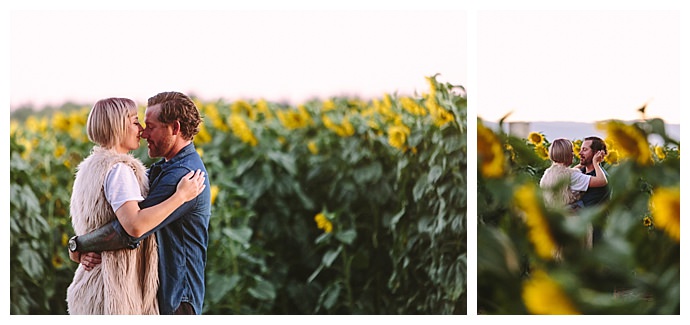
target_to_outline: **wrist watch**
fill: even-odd
[[[71,237],[68,242],[68,248],[70,252],[76,252],[77,250],[77,244],[76,240],[77,236],[76,235],[72,237]]]

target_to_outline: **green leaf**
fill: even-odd
[[[443,169],[441,166],[435,165],[434,165],[429,172],[427,179],[428,183],[431,184],[435,183],[443,173]]]
[[[244,226],[239,228],[225,228],[222,230],[223,234],[227,236],[233,240],[245,246],[245,248],[249,246],[249,241],[251,237],[253,232],[251,228]]]
[[[307,283],[311,283],[321,271],[324,267],[323,263],[322,265],[321,263],[313,273],[312,271],[312,273],[307,280]]]
[[[325,253],[322,259],[322,264],[326,266],[326,267],[330,267],[335,260],[341,252],[343,247],[344,246],[339,246],[337,249],[331,250]]]
[[[344,243],[349,245],[352,244],[355,239],[356,239],[357,235],[356,231],[353,229],[350,229],[337,233],[335,237],[340,241]]]
[[[268,153],[268,158],[277,163],[292,175],[296,174],[297,169],[295,162],[295,157],[291,155],[280,152],[272,151]]]
[[[338,284],[334,284],[336,285],[330,287],[324,292],[325,296],[324,300],[323,301],[323,305],[325,308],[330,310],[335,304],[340,294],[341,288],[342,287]]]
[[[417,181],[414,186],[413,191],[413,197],[415,201],[415,202],[419,202],[420,200],[424,195],[430,188],[429,183],[427,180],[427,175],[422,174],[417,180]]]
[[[393,216],[392,216],[388,222],[385,222],[384,220],[384,225],[389,227],[392,229],[394,229],[401,218],[405,213],[406,210],[404,205],[401,210]]]
[[[377,181],[381,178],[383,168],[380,162],[374,161],[369,164],[354,170],[354,178],[357,183],[364,185],[368,183],[373,183]]]
[[[215,273],[211,273],[207,276],[206,295],[207,299],[212,303],[217,303],[223,300],[226,294],[236,287],[240,280],[240,276],[236,274],[229,275],[223,274],[219,274]]]
[[[35,251],[26,243],[22,243],[20,246],[19,252],[17,257],[23,268],[28,275],[37,282],[41,281],[44,274],[43,259],[39,253]]]
[[[275,288],[272,283],[256,276],[257,281],[256,285],[248,290],[249,294],[253,297],[260,300],[271,301],[276,298],[276,292]]]

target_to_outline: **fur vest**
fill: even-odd
[[[579,196],[570,189],[571,174],[577,170],[573,169],[557,163],[553,163],[550,167],[546,169],[540,181],[540,187],[542,187],[545,204],[550,207],[565,207],[579,199]]]
[[[155,234],[141,241],[139,248],[101,252],[102,263],[87,272],[80,263],[77,269],[72,282],[67,290],[67,306],[69,314],[159,314],[157,298],[158,283],[158,255]],[[148,194],[148,181],[144,165],[130,154],[121,154],[95,145],[90,156],[80,163],[77,169],[71,199],[70,210],[73,229],[77,235],[82,235],[98,228],[117,218],[105,196],[104,185],[106,173],[117,163],[122,162],[131,167],[139,181],[143,197]]]

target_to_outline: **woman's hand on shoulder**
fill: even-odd
[[[205,173],[198,169],[195,171],[191,171],[184,176],[182,178],[178,183],[177,187],[177,191],[185,202],[191,200],[200,194],[206,187],[205,182]]]

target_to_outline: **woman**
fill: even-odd
[[[604,151],[600,151],[595,154],[593,158],[593,164],[596,171],[596,176],[592,176],[582,173],[579,169],[570,167],[573,161],[574,154],[572,142],[566,139],[560,138],[553,141],[549,149],[549,157],[552,161],[552,165],[546,169],[540,181],[540,186],[543,191],[544,201],[547,207],[558,209],[565,208],[572,212],[583,206],[579,198],[580,193],[585,192],[590,187],[602,187],[607,185],[608,181],[600,165],[604,158]],[[586,248],[591,248],[593,239],[592,226],[589,225],[584,244]],[[560,259],[560,249],[555,255]]]
[[[107,98],[97,102],[89,114],[86,126],[88,138],[96,144],[87,158],[79,164],[75,178],[70,208],[73,228],[77,235],[85,234],[117,218],[127,232],[134,225],[153,228],[184,203],[196,197],[204,188],[204,175],[199,171],[189,173],[181,179],[174,194],[163,203],[144,209],[139,209],[138,204],[148,194],[148,181],[145,166],[128,152],[139,147],[142,128],[138,120],[137,107],[134,101],[124,98]],[[67,305],[69,314],[158,314],[157,292],[158,288],[158,255],[155,234],[141,241],[139,248],[101,252],[101,263],[91,269],[80,264],[67,291]]]

